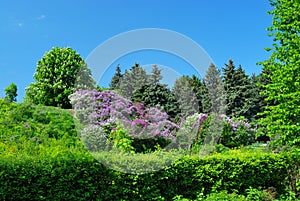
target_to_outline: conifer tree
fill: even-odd
[[[235,92],[234,76],[235,74],[235,67],[232,59],[230,59],[228,64],[225,64],[225,68],[223,68],[223,74],[224,86],[226,94],[226,115],[231,116],[233,115],[233,111],[235,107],[235,100],[237,96]]]
[[[150,84],[151,84],[155,85],[158,84],[163,77],[161,74],[162,69],[160,69],[156,66],[158,65],[153,65],[152,70],[150,76]]]
[[[232,111],[232,115],[236,117],[240,117],[241,116],[245,117],[250,120],[251,116],[250,108],[252,107],[251,96],[250,92],[251,86],[250,80],[240,65],[236,71],[235,70],[234,77],[234,82],[235,86],[234,87],[234,91],[236,95],[236,97],[234,101],[234,106],[235,106]]]
[[[189,80],[197,99],[198,105],[198,113],[205,113],[203,107],[203,101],[204,97],[207,97],[207,90],[203,83],[202,83],[201,79],[196,76],[197,75],[192,75],[192,76]]]
[[[203,99],[206,102],[204,110],[208,112],[212,112],[216,114],[225,114],[226,110],[225,100],[226,98],[225,93],[224,84],[221,77],[220,72],[212,62],[209,67],[203,80],[204,84],[207,89],[207,97]]]
[[[136,63],[129,71],[125,71],[124,75],[123,75],[120,83],[117,88],[120,92],[125,98],[131,99],[134,92],[136,90],[141,87],[150,83],[149,79],[149,75],[147,75],[146,70],[142,68],[139,64]]]
[[[187,76],[183,76],[181,77],[175,81],[174,88],[173,86],[172,92],[175,96],[179,105],[179,107],[181,111],[181,115],[182,117],[186,117],[190,115],[192,115],[198,112],[199,111],[199,107],[197,98],[195,93],[190,83],[190,78]]]
[[[120,66],[119,63],[116,67],[116,71],[112,78],[110,83],[109,85],[112,90],[117,88],[120,81],[122,77],[123,76],[121,72]]]

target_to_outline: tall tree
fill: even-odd
[[[249,77],[242,68],[240,65],[236,70],[232,60],[231,61],[230,59],[228,64],[224,64],[227,66],[223,69],[223,74],[224,86],[226,94],[226,109],[226,115],[233,117],[238,117],[243,116],[249,119],[252,119],[251,114],[252,115],[250,110],[252,107],[253,102],[251,99],[251,82]]]
[[[266,76],[270,78],[271,82],[265,86],[265,90],[264,95],[267,96],[266,101],[275,101],[276,105],[267,105],[264,112],[265,117],[261,119],[260,123],[266,130],[268,135],[273,139],[273,143],[281,145],[294,146],[300,146],[300,128],[299,124],[300,120],[300,57],[300,0],[270,0],[271,4],[275,9],[268,13],[274,16],[272,26],[268,28],[272,37],[274,42],[272,48],[266,49],[271,52],[271,56],[265,61],[261,63],[266,71],[272,72]]]
[[[150,83],[149,79],[149,75],[147,75],[146,70],[142,68],[139,64],[136,63],[129,71],[125,71],[124,75],[123,75],[120,83],[117,88],[123,96],[129,99],[131,99],[134,92],[136,90],[141,87]]]
[[[31,101],[35,104],[40,104],[50,106],[59,106],[63,108],[71,108],[70,100],[67,98],[79,88],[86,89],[90,89],[95,88],[95,83],[91,75],[91,71],[86,64],[79,54],[74,50],[70,48],[63,48],[55,47],[48,52],[44,54],[43,58],[38,61],[35,74],[34,75],[36,82],[30,84],[26,89],[26,98]]]
[[[241,116],[245,117],[248,119],[252,118],[251,117],[251,108],[253,104],[252,101],[252,94],[250,94],[251,85],[249,76],[244,71],[240,65],[235,72],[234,75],[234,91],[236,95],[234,102],[234,107],[232,112],[232,116],[238,117]]]
[[[226,110],[226,98],[225,93],[224,84],[221,77],[220,72],[212,62],[209,67],[203,80],[204,84],[207,89],[207,93],[208,97],[206,98],[209,102],[209,103],[204,105],[206,106],[205,111],[212,112],[216,114],[225,114]]]
[[[5,89],[5,100],[9,101],[10,102],[16,102],[17,92],[17,85],[13,83],[12,83],[6,88]]]
[[[235,67],[232,59],[230,59],[228,64],[225,64],[225,68],[223,68],[223,74],[224,86],[226,94],[226,115],[231,116],[233,115],[233,111],[235,107],[235,100],[237,96],[235,92],[234,76],[235,74]]]
[[[120,81],[122,77],[123,76],[121,72],[120,66],[119,63],[116,67],[116,71],[112,78],[110,83],[109,85],[112,90],[117,88]]]
[[[190,78],[187,76],[183,76],[176,80],[172,90],[172,92],[175,96],[179,105],[179,107],[181,111],[181,115],[182,117],[186,117],[190,115],[192,115],[198,112],[199,111],[199,107],[197,97],[190,83]]]
[[[153,65],[152,70],[150,76],[150,84],[151,84],[155,85],[158,84],[163,77],[161,74],[162,69],[160,69],[156,66],[158,65]]]
[[[203,103],[206,102],[202,100],[206,97],[207,97],[207,89],[202,82],[200,78],[199,79],[196,75],[192,75],[192,76],[189,80],[193,90],[196,96],[198,104],[198,109],[199,107],[198,113],[206,113],[209,111],[204,111],[204,108]]]
[[[262,104],[264,104],[264,100],[262,98],[260,85],[259,87],[259,78],[261,77],[254,75],[256,74],[252,74],[252,75],[250,78],[250,86],[248,90],[248,107],[249,107],[247,111],[246,118],[247,116],[249,120],[254,121],[258,119],[259,118],[258,114],[263,111],[263,107]]]

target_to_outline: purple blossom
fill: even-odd
[[[120,123],[129,131],[131,136],[139,138],[146,136],[147,137],[155,137],[159,136],[166,137],[174,137],[175,133],[174,132],[179,126],[168,120],[169,116],[165,113],[156,108],[147,108],[141,103],[135,103],[111,91],[107,90],[100,92],[94,90],[90,91],[86,90],[79,90],[70,96],[70,99],[77,116],[83,124],[88,125],[101,125],[99,126]]]

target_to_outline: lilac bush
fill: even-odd
[[[213,140],[219,143],[231,148],[240,146],[245,145],[249,145],[255,142],[255,138],[257,131],[257,125],[252,125],[243,118],[230,118],[225,115],[219,115],[218,118],[222,123],[217,126],[221,126],[219,136],[214,136],[218,138]],[[208,129],[214,125],[212,121],[211,115],[205,114],[195,114],[188,117],[184,120],[182,120],[179,131],[177,135],[178,140],[184,147],[190,149],[191,144],[208,143],[205,139],[206,137],[212,129]],[[180,139],[184,138],[185,140]]]
[[[93,90],[92,91],[86,90],[78,90],[69,97],[74,108],[75,112],[81,123],[87,127],[94,126],[98,126],[102,127],[107,138],[108,138],[113,128],[120,126],[129,133],[130,137],[134,139],[147,139],[158,138],[171,139],[175,137],[176,131],[178,125],[170,121],[167,113],[163,112],[158,109],[153,107],[147,108],[141,103],[135,103],[121,96],[114,92],[107,90],[100,92]],[[104,135],[102,133],[98,135]]]

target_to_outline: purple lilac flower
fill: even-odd
[[[90,91],[86,90],[79,90],[70,96],[70,99],[77,116],[80,116],[80,121],[88,125],[101,125],[99,126],[114,124],[118,122],[122,123],[125,128],[129,130],[131,134],[138,137],[140,135],[147,135],[152,137],[159,136],[174,136],[173,131],[179,126],[168,120],[168,116],[167,113],[163,112],[156,108],[147,108],[141,103],[136,103],[134,104],[129,100],[113,92],[107,90],[100,92],[94,90]]]
[[[252,126],[248,123],[243,124],[248,128],[250,128]]]

